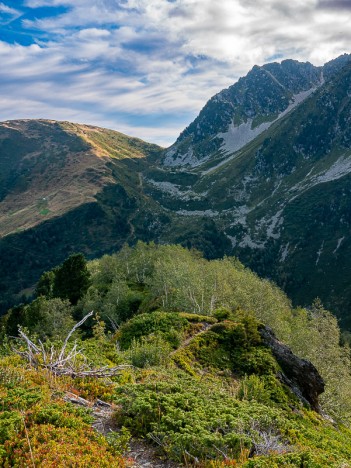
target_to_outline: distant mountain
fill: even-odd
[[[264,89],[275,87],[277,93],[281,90],[282,103],[285,90],[272,79],[268,85],[266,81],[267,70],[308,70],[308,81],[305,74],[298,73],[298,82],[303,98],[296,106],[293,96],[286,112],[280,108],[281,113],[274,121],[254,127],[254,119],[262,116],[263,105],[257,107],[256,114],[248,112],[249,106],[240,104],[238,113],[245,109],[246,122],[232,120],[226,133],[224,127],[216,127],[217,137],[208,136],[208,123],[212,107],[213,122],[219,114],[213,110],[221,101],[218,96],[229,95],[228,89],[210,100],[198,117],[179,138],[173,147],[165,155],[165,165],[169,164],[171,151],[180,147],[187,137],[199,159],[193,165],[189,158],[186,164],[176,167],[178,181],[190,174],[198,179],[192,183],[192,198],[188,194],[188,188],[178,184],[176,191],[158,180],[158,188],[162,193],[164,206],[173,207],[177,198],[177,211],[193,223],[195,218],[206,216],[231,240],[234,254],[259,273],[273,279],[288,292],[297,304],[307,304],[319,295],[327,305],[342,317],[344,326],[351,326],[351,272],[349,268],[350,257],[351,199],[350,183],[351,161],[351,64],[347,55],[316,70],[312,66],[289,61],[257,68],[231,88],[232,95],[238,95],[240,89],[255,89],[251,82],[258,73],[262,80],[256,79],[257,95],[264,94]],[[209,142],[218,148],[201,159],[197,149]],[[246,91],[246,104],[253,93]],[[280,77],[279,83],[290,83]],[[260,132],[252,137],[258,127]],[[190,131],[196,127],[196,135]],[[207,135],[201,140],[200,134]]]
[[[287,291],[296,304],[309,304],[317,295],[333,311],[340,315],[344,327],[351,327],[351,209],[351,57],[345,54],[321,67],[289,60],[253,68],[246,77],[214,96],[172,146],[166,150],[115,132],[82,125],[44,121],[4,122],[0,127],[0,227],[1,231],[0,256],[4,268],[0,281],[2,296],[22,292],[35,283],[41,272],[60,262],[72,252],[82,251],[91,258],[118,249],[124,243],[138,240],[180,243],[198,248],[210,259],[232,253],[262,275],[275,281]]]
[[[122,160],[126,158],[136,160],[154,152],[159,152],[161,148],[115,132],[84,125],[42,120],[36,121],[25,120],[0,123],[0,235],[3,236],[30,228],[54,217],[60,216],[70,210],[87,203],[96,201],[94,197],[107,185],[116,182],[108,162]]]
[[[243,78],[227,89],[223,90],[210,99],[198,116],[181,134],[175,143],[165,153],[164,165],[172,167],[183,166],[194,167],[201,164],[207,160],[238,151],[304,100],[320,86],[329,79],[345,65],[349,59],[349,55],[344,55],[320,67],[316,67],[309,63],[303,63],[292,60],[285,60],[281,63],[269,63],[261,67],[256,66]]]

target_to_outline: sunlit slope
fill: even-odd
[[[105,186],[116,182],[109,164],[128,158],[136,160],[157,151],[158,147],[113,131],[90,126],[43,120],[23,120],[0,123],[0,236],[6,235],[30,228],[54,217],[58,217],[83,204],[94,202],[96,194],[101,192]]]

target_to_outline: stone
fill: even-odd
[[[325,385],[323,379],[314,365],[308,360],[300,358],[293,353],[290,348],[277,339],[272,329],[264,325],[260,330],[263,343],[270,348],[281,369],[278,376],[282,383],[288,386],[292,391],[303,403],[308,405],[315,411],[320,412],[318,397],[324,390]]]

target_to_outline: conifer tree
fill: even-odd
[[[53,296],[63,299],[68,299],[72,305],[76,305],[79,299],[86,293],[90,283],[90,274],[88,270],[86,260],[83,254],[77,253],[78,254],[73,254],[65,260],[61,266],[56,271],[53,289]]]

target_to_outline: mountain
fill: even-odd
[[[170,148],[165,150],[119,133],[94,127],[53,121],[25,121],[5,122],[0,125],[0,214],[1,224],[0,256],[3,266],[0,282],[4,310],[13,299],[12,294],[26,293],[44,271],[61,262],[72,252],[81,251],[90,258],[119,249],[123,243],[137,240],[178,243],[203,250],[209,259],[232,253],[260,274],[275,281],[287,291],[295,304],[307,305],[317,296],[341,318],[343,327],[351,327],[350,218],[351,193],[350,186],[351,158],[351,56],[345,55],[320,67],[289,60],[253,68],[248,75],[210,99],[198,116]]]
[[[201,164],[210,159],[238,151],[304,100],[321,85],[341,69],[349,61],[349,56],[345,54],[321,67],[316,67],[309,63],[302,63],[292,60],[285,60],[281,63],[271,63],[261,66],[255,66],[246,76],[230,87],[222,91],[210,99],[198,116],[181,134],[175,143],[165,153],[164,165],[172,167],[187,166],[194,167]]]
[[[66,212],[87,203],[95,201],[95,196],[107,185],[116,181],[108,164],[110,160],[118,161],[126,158],[135,160],[160,149],[155,145],[149,145],[137,139],[130,138],[118,133],[89,126],[72,124],[67,122],[41,121],[28,121],[6,122],[0,125],[0,200],[1,204],[0,225],[0,235],[3,236],[34,227],[45,220],[60,216]]]
[[[42,120],[24,120],[0,123],[0,253],[1,263],[0,288],[5,308],[8,302],[6,298],[33,285],[43,271],[62,261],[69,253],[79,250],[92,257],[108,251],[118,250],[124,242],[134,238],[131,217],[137,217],[135,193],[139,193],[138,161],[148,155],[151,159],[160,152],[161,148],[115,132],[90,126]],[[152,211],[152,200],[148,208]]]
[[[170,209],[177,205],[177,213],[192,222],[204,215],[216,224],[217,229],[231,240],[233,253],[258,273],[273,279],[288,292],[296,304],[306,305],[318,296],[343,319],[343,325],[350,327],[351,297],[349,265],[350,254],[350,206],[351,136],[350,131],[351,109],[351,66],[347,55],[316,70],[312,66],[288,61],[253,69],[248,75],[249,80],[243,79],[231,88],[231,95],[236,97],[245,86],[247,91],[237,113],[246,108],[246,122],[236,122],[232,112],[229,127],[218,121],[217,116],[223,116],[221,97],[230,95],[228,89],[210,100],[198,117],[179,138],[173,147],[164,154],[164,165],[169,166],[174,151],[179,151],[183,144],[190,145],[192,158],[174,158],[172,168],[178,181],[176,186],[165,185],[166,176],[153,182],[154,197],[162,198],[163,205]],[[298,74],[299,92],[280,108],[275,107],[275,119],[255,127],[255,119],[263,119],[263,105],[254,113],[248,103],[255,88],[257,96],[267,88],[267,69],[276,70],[275,79],[270,80],[271,87],[284,94],[292,91],[284,83],[297,83],[287,79],[278,81],[278,73],[293,68],[304,71]],[[204,158],[198,148],[209,143],[217,147],[212,151],[208,148]],[[193,176],[190,197],[189,189],[182,179]],[[263,78],[256,87],[250,84],[259,73]],[[212,115],[212,133],[207,129]],[[162,193],[162,197],[154,192],[156,188]],[[307,74],[310,81],[300,78]]]

